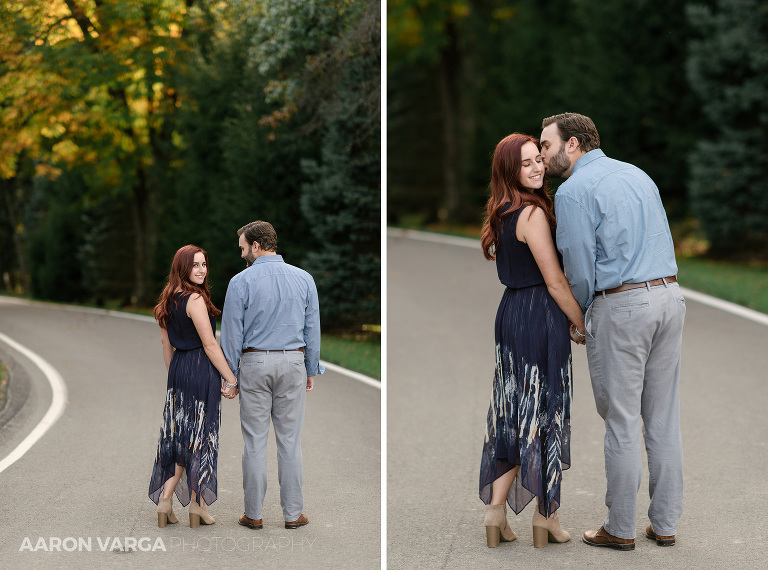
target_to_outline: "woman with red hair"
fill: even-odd
[[[516,538],[506,519],[506,502],[518,514],[536,496],[538,506],[532,518],[534,547],[544,547],[549,542],[566,542],[571,536],[561,527],[558,517],[562,471],[570,466],[570,448],[571,352],[569,338],[569,320],[571,324],[571,338],[582,345],[585,334],[582,311],[571,292],[553,240],[555,225],[552,201],[546,192],[539,140],[516,132],[499,142],[494,153],[487,214],[482,233],[482,247],[485,258],[496,261],[498,277],[506,287],[497,313],[495,325],[496,363],[492,400],[488,412],[480,475],[480,497],[487,506],[485,520],[488,548]]]
[[[163,419],[148,496],[157,504],[158,526],[179,522],[172,510],[172,499],[174,492],[183,506],[189,505],[190,527],[215,523],[205,507],[217,499],[217,461],[221,395],[233,399],[237,392],[237,382],[215,338],[216,323],[215,317],[222,313],[211,302],[207,277],[208,259],[205,251],[195,245],[186,245],[178,250],[173,259],[168,281],[154,310],[155,317],[160,326],[163,355],[168,373],[167,388]],[[221,376],[226,380],[222,387]]]

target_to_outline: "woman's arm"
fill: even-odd
[[[173,346],[171,344],[168,336],[167,329],[161,327],[161,339],[163,355],[167,371],[168,371],[174,350]]]
[[[582,310],[571,292],[567,279],[560,267],[551,232],[545,213],[540,208],[533,206],[526,206],[519,215],[516,233],[518,239],[528,245],[543,276],[549,292],[571,323],[575,324],[578,331],[583,335],[585,334]],[[532,214],[530,208],[534,208]]]
[[[232,372],[216,339],[211,328],[210,320],[205,302],[199,294],[192,294],[187,304],[187,313],[192,320],[199,336],[202,340],[204,349],[211,362],[225,380],[230,384],[236,384],[237,380]]]

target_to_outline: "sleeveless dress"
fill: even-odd
[[[149,487],[149,498],[157,504],[165,482],[175,474],[175,464],[184,466],[185,470],[176,487],[175,494],[183,507],[190,503],[192,490],[196,493],[198,505],[201,496],[208,506],[217,499],[217,470],[218,434],[220,421],[221,385],[220,375],[207,356],[192,320],[185,312],[189,296],[176,293],[171,308],[171,316],[167,325],[167,331],[171,345],[175,348],[168,371],[166,399],[154,466]],[[211,318],[211,328],[215,335],[216,321]]]
[[[572,360],[567,318],[549,294],[542,275],[528,246],[516,239],[516,227],[521,208],[502,217],[496,256],[497,271],[500,281],[507,286],[498,309],[495,324],[495,348],[496,366],[492,396],[487,419],[480,474],[480,498],[488,505],[492,501],[492,482],[519,464],[520,469],[507,497],[510,506],[517,515],[536,496],[539,500],[539,512],[547,517],[559,508],[562,470],[570,467],[570,417]]]

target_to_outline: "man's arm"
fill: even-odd
[[[558,249],[563,257],[565,272],[573,294],[584,312],[594,298],[595,286],[596,238],[594,225],[588,214],[581,205],[568,197],[560,197],[555,195],[555,207],[557,223],[556,237]]]
[[[314,281],[310,275],[305,311],[305,317],[303,334],[306,347],[304,352],[305,364],[308,378],[324,373],[325,369],[319,363],[321,335],[318,293]]]
[[[244,325],[244,305],[240,290],[233,277],[229,284],[226,294],[222,317],[221,344],[227,363],[237,378],[238,377],[239,363],[243,347]]]

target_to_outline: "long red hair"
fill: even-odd
[[[495,260],[495,251],[499,241],[499,231],[501,218],[525,205],[534,205],[540,207],[545,213],[553,231],[556,226],[553,210],[553,203],[547,192],[546,181],[541,188],[535,190],[522,186],[519,179],[522,166],[521,148],[528,142],[532,142],[541,150],[539,140],[533,137],[513,132],[498,143],[494,152],[490,185],[490,195],[486,207],[486,215],[482,230],[481,243],[484,256],[489,260]],[[510,203],[511,207],[501,214],[500,210],[506,203]]]
[[[205,257],[206,266],[208,263],[208,256],[204,249],[194,245],[185,245],[176,252],[172,262],[167,284],[164,288],[154,309],[154,315],[161,328],[166,328],[171,315],[171,302],[176,303],[175,294],[178,290],[182,292],[182,297],[197,293],[204,299],[210,317],[215,317],[222,313],[211,302],[207,273],[203,285],[198,285],[189,281],[189,276],[193,268],[195,255],[200,251]]]

